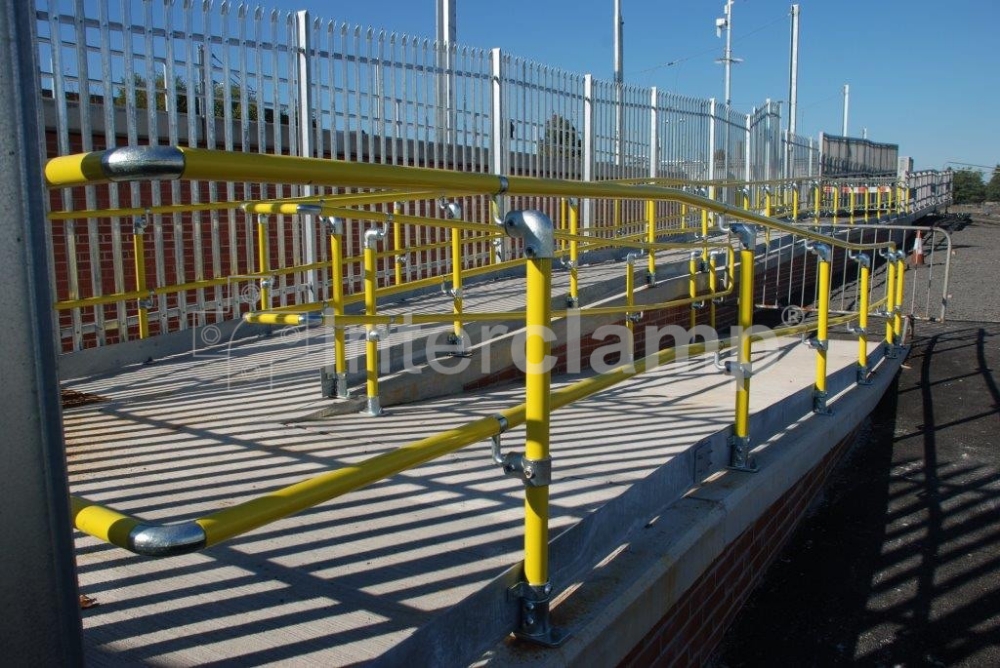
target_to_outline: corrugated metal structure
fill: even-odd
[[[899,147],[895,144],[878,143],[867,139],[823,134],[821,138],[821,152],[822,158],[820,176],[826,178],[865,176],[896,176]]]

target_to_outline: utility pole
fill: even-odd
[[[717,18],[715,23],[716,27],[717,37],[721,37],[722,30],[725,29],[726,33],[726,44],[723,58],[715,60],[718,63],[723,63],[725,70],[725,105],[731,106],[731,65],[741,63],[742,59],[732,57],[731,41],[732,29],[732,7],[734,0],[727,0],[724,10],[725,17]]]
[[[849,84],[845,84],[843,90],[844,100],[843,119],[842,136],[848,136],[848,126],[849,104]]]
[[[786,154],[786,170],[785,177],[789,178],[794,175],[794,148],[792,143],[795,138],[797,127],[797,88],[798,66],[799,26],[799,4],[791,4],[791,13],[790,67],[789,76],[789,115]]]
[[[624,77],[623,70],[623,19],[621,9],[621,0],[614,0],[614,21],[613,32],[614,54],[614,79],[616,95],[615,120],[616,124],[615,150],[616,164],[621,166],[623,158],[624,131],[623,94]]]
[[[454,95],[454,73],[453,52],[457,38],[456,0],[436,0],[436,23],[437,65],[439,72],[437,79],[437,136],[440,143],[447,145],[452,143],[455,122]]]

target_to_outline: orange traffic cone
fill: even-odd
[[[922,235],[921,231],[917,231],[912,250],[911,261],[913,267],[924,265],[924,257],[922,243]]]

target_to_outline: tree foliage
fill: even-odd
[[[157,75],[152,82],[152,91],[157,111],[175,110],[179,113],[187,113],[189,109],[187,86],[182,78],[176,76],[173,82],[173,94],[169,95],[164,75]],[[130,87],[123,82],[117,86],[113,100],[114,107],[126,107],[128,103],[129,88],[134,96],[134,109],[150,109],[149,98],[150,88],[148,80],[140,74],[134,74]],[[244,117],[241,86],[235,82],[228,85],[230,100],[230,118],[239,120]],[[215,81],[212,92],[213,117],[225,117],[226,103],[225,97],[227,85]],[[247,95],[247,109],[246,118],[251,121],[257,121],[259,116],[259,107],[254,90],[248,90]],[[274,114],[264,113],[268,120]],[[283,113],[282,120],[288,117]]]
[[[564,158],[577,159],[582,156],[582,140],[577,130],[569,120],[557,114],[553,114],[546,122],[543,129],[543,135],[539,140],[538,152],[540,156],[560,160]]]
[[[1000,165],[997,165],[994,169],[991,177],[985,188],[985,200],[992,202],[1000,202]]]
[[[986,188],[983,182],[982,174],[977,171],[969,169],[964,169],[953,172],[953,200],[955,204],[961,204],[982,203],[986,198]]]
[[[166,111],[171,103],[176,104],[177,112],[186,113],[188,108],[185,84],[180,77],[176,77],[174,83],[174,94],[172,98],[167,93],[164,75],[157,75],[153,81],[152,89],[155,102],[155,109],[159,111]],[[130,90],[134,96],[134,104],[136,109],[149,109],[149,88],[147,79],[139,74],[135,74],[129,87],[124,82],[118,85],[114,94],[113,103],[115,107],[126,107],[129,101],[128,97]]]

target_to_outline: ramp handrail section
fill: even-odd
[[[549,217],[537,210],[494,211],[496,221],[484,225],[461,220],[460,212],[432,223],[452,230],[515,239],[526,273],[524,312],[466,313],[457,299],[451,314],[421,314],[430,321],[463,323],[476,318],[523,319],[526,333],[525,402],[490,416],[471,421],[353,465],[330,471],[194,520],[172,524],[155,524],[72,495],[74,523],[79,530],[140,554],[162,556],[191,552],[220,542],[521,425],[526,427],[525,451],[502,453],[496,440],[493,459],[509,474],[525,484],[524,579],[519,591],[522,615],[516,635],[545,644],[558,643],[559,633],[550,626],[548,611],[553,592],[548,570],[548,504],[552,465],[549,437],[550,412],[685,355],[716,351],[718,368],[735,377],[736,393],[730,464],[734,469],[755,471],[749,427],[749,401],[752,373],[752,345],[761,335],[753,330],[754,286],[759,229],[801,238],[817,260],[818,298],[815,321],[775,330],[775,335],[816,332],[807,342],[816,350],[814,410],[826,413],[828,331],[833,325],[857,321],[859,383],[868,382],[868,317],[871,309],[883,304],[887,315],[884,340],[889,355],[901,344],[905,257],[893,241],[854,242],[684,190],[653,184],[597,183],[454,172],[388,165],[356,164],[311,158],[257,155],[171,147],[134,147],[60,157],[49,161],[45,171],[50,188],[64,188],[110,181],[181,180],[224,180],[399,190],[391,198],[423,196],[427,193],[568,198],[569,230],[557,233]],[[709,293],[700,293],[694,285],[688,297],[652,307],[712,300],[739,289],[736,336],[674,347],[552,391],[551,386],[551,336],[546,335],[553,318],[565,314],[552,309],[552,270],[559,239],[571,249],[578,244],[613,244],[648,252],[673,248],[692,249],[692,257],[707,258],[714,252],[727,254],[725,273],[738,270],[738,281],[727,280],[721,289],[711,280]],[[582,234],[573,224],[573,211],[586,197],[645,202],[675,202],[701,212],[703,238],[694,244],[660,243],[655,238],[610,240]],[[370,335],[375,325],[392,321],[376,313],[376,247],[387,236],[386,222],[431,224],[427,218],[360,210],[315,200],[249,202],[245,209],[256,214],[294,205],[296,213],[320,214],[330,225],[334,275],[343,259],[336,247],[338,217],[352,215],[381,223],[365,232],[365,315],[343,314],[344,295],[333,295],[333,326],[364,325],[368,330],[368,365],[377,357],[377,337]],[[859,264],[860,284],[857,311],[830,318],[831,262],[834,248],[847,253]],[[875,252],[884,256],[889,271],[884,298],[871,304],[868,283]],[[313,317],[309,311],[270,311],[262,294],[262,309],[250,318],[276,324]],[[624,305],[583,310],[628,316],[635,308],[631,286]],[[368,412],[377,416],[377,376],[368,373]],[[718,229],[729,234],[725,243],[709,242],[707,230],[710,215]],[[735,361],[723,361],[719,350],[735,347]],[[627,263],[627,286],[633,277],[634,253]],[[736,264],[730,239],[739,244]],[[339,343],[336,358],[344,359]]]

